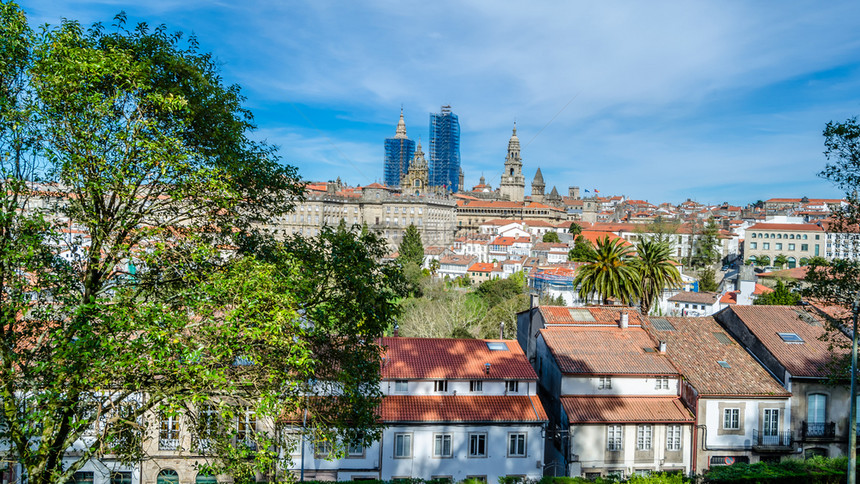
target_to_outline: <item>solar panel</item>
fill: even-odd
[[[804,340],[795,333],[777,333],[783,341],[789,343],[804,343]]]
[[[731,340],[725,333],[721,332],[714,332],[713,334],[717,340],[721,343],[725,345],[729,345],[733,343]]]
[[[503,342],[487,342],[488,349],[491,351],[507,351],[508,349],[507,344]]]
[[[591,313],[591,312],[586,309],[569,309],[569,313],[573,321],[588,322],[597,322]]]
[[[667,319],[663,318],[651,318],[650,320],[656,330],[661,331],[675,331],[674,327]]]

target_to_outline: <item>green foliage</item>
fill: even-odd
[[[775,266],[781,269],[785,267],[788,263],[788,257],[784,254],[778,254],[774,259],[774,266]]]
[[[807,460],[791,459],[785,459],[778,463],[770,463],[760,462],[752,464],[740,463],[729,466],[712,466],[704,476],[704,482],[709,482],[723,484],[751,484],[755,483],[770,484],[786,483],[807,484],[833,484],[844,482],[847,466],[847,458],[837,458],[831,459],[820,457],[816,457]]]
[[[698,271],[699,277],[699,290],[707,292],[714,292],[718,290],[719,284],[716,280],[715,276],[716,276],[715,270],[711,268],[703,268]]]
[[[681,275],[672,262],[670,247],[667,243],[654,242],[650,240],[643,240],[637,246],[637,258],[632,261],[638,277],[640,308],[642,314],[648,315],[653,303],[666,288],[676,287],[681,284]]]
[[[769,256],[765,255],[760,255],[762,256],[757,257],[755,261],[755,265],[757,266],[761,266],[761,267],[770,265],[771,261]]]
[[[610,299],[616,299],[625,304],[632,302],[638,297],[639,290],[637,273],[633,263],[633,247],[625,246],[622,238],[611,239],[607,236],[598,241],[597,246],[589,250],[583,258],[586,263],[578,269],[576,277],[572,283],[579,288],[579,296],[584,300],[591,296],[596,295],[603,300],[603,304],[608,304]]]
[[[542,242],[549,243],[558,243],[561,241],[557,232],[551,231],[552,232],[547,232],[544,234],[542,238]]]
[[[694,254],[691,260],[692,267],[705,267],[714,264],[720,259],[719,242],[718,238],[719,232],[719,228],[712,218],[704,227],[701,234],[696,240]]]
[[[507,279],[495,279],[486,281],[480,284],[476,291],[477,293],[489,307],[494,306],[505,300],[520,294],[524,294],[526,287],[518,280],[509,278]]]
[[[542,295],[539,300],[539,305],[554,306],[565,306],[564,298],[560,295],[554,296],[546,295]]]
[[[576,237],[573,248],[569,252],[567,260],[579,262],[586,262],[594,248],[593,244],[581,235]]]
[[[403,264],[412,263],[419,266],[423,265],[424,253],[424,249],[420,233],[415,225],[411,224],[405,230],[399,248],[399,259]]]
[[[784,281],[778,279],[773,292],[763,294],[757,297],[754,302],[755,305],[795,305],[800,304],[801,299],[800,295],[791,291],[783,282]]]
[[[661,243],[665,243],[671,245],[675,241],[673,236],[677,233],[681,226],[680,222],[668,221],[664,220],[662,217],[658,216],[654,221],[637,230],[641,237],[646,237],[646,234],[651,234],[647,236],[652,242]]]
[[[571,222],[568,231],[571,234],[575,237],[581,234],[582,230],[582,226],[578,224],[575,222]]]

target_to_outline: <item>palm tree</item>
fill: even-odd
[[[638,294],[637,274],[633,264],[632,247],[624,245],[624,240],[619,238],[611,240],[607,236],[597,241],[596,247],[589,247],[582,259],[586,264],[577,269],[577,275],[574,281],[574,285],[579,287],[579,296],[586,300],[590,296],[596,294],[602,299],[604,304],[608,304],[610,298],[618,299],[623,303],[627,304],[635,300]]]
[[[672,263],[670,247],[665,243],[656,242],[651,240],[643,240],[637,246],[638,258],[632,261],[638,276],[640,311],[644,316],[648,314],[656,298],[666,287],[675,287],[681,283],[680,273]]]

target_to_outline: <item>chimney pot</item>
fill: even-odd
[[[667,345],[666,341],[660,341],[658,347],[659,353],[665,354],[666,352]]]
[[[485,363],[485,373],[488,374],[490,373],[490,369],[491,365],[490,363]]]
[[[629,323],[629,316],[627,311],[621,311],[620,316],[620,320],[619,324],[620,328],[625,329],[628,327]]]

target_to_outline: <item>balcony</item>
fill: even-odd
[[[791,450],[791,445],[792,435],[790,431],[785,431],[767,434],[755,429],[753,431],[753,450],[759,452],[782,452]]]
[[[835,439],[835,422],[810,422],[802,421],[801,438],[802,441]]]

